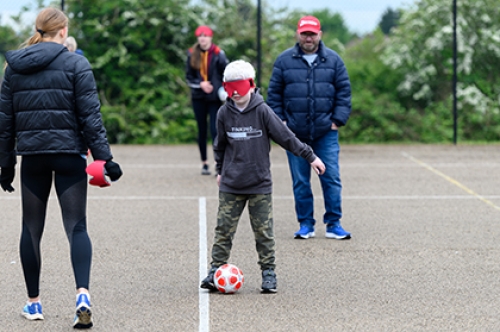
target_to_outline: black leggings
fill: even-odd
[[[207,133],[208,135],[207,117],[209,114],[210,118],[210,130],[212,141],[212,143],[215,139],[216,135],[216,121],[217,113],[222,104],[218,101],[206,101],[202,99],[193,99],[192,104],[196,119],[198,128],[198,144],[200,153],[201,161],[207,161]]]
[[[39,288],[41,265],[40,245],[45,223],[47,204],[53,179],[62,214],[63,223],[70,246],[71,260],[77,288],[89,288],[90,269],[92,254],[92,248],[86,227],[87,177],[85,170],[86,161],[82,156],[75,154],[46,154],[38,155],[23,156],[21,164],[22,206],[22,232],[20,242],[20,255],[29,298],[39,297]]]

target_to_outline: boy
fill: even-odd
[[[219,189],[219,206],[212,253],[212,260],[208,275],[202,282],[200,287],[211,290],[216,290],[214,283],[214,274],[218,267],[227,263],[239,219],[247,201],[251,224],[255,237],[259,259],[258,263],[262,271],[262,285],[261,289],[263,293],[276,293],[277,287],[275,268],[275,243],[272,210],[272,184],[270,168],[270,143],[271,139],[287,150],[306,159],[318,174],[324,174],[325,166],[308,145],[298,140],[295,136],[267,105],[256,89],[254,83],[255,71],[250,63],[239,60],[231,63],[224,70],[223,85],[228,95],[227,101],[219,110],[217,120],[217,136],[214,143],[214,151]]]

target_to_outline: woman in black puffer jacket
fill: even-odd
[[[122,174],[119,165],[111,160],[112,156],[101,117],[99,100],[91,67],[86,58],[70,52],[63,45],[68,33],[68,19],[64,13],[54,8],[46,8],[39,13],[36,20],[36,32],[27,42],[24,48],[6,53],[7,65],[0,96],[0,184],[3,190],[9,192],[14,191],[12,184],[15,175],[16,153],[21,156],[22,231],[20,243],[20,253],[29,299],[22,313],[29,320],[43,319],[39,291],[41,261],[40,242],[44,227],[47,203],[53,181],[61,208],[64,226],[70,244],[71,256],[77,291],[77,310],[73,326],[80,328],[92,327],[90,307],[90,297],[88,293],[92,250],[86,224],[87,176],[85,171],[87,150],[91,150],[94,160],[106,160],[105,168],[110,179],[116,181]]]

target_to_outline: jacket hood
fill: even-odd
[[[264,103],[264,100],[258,88],[256,88],[254,92],[251,95],[251,97],[249,103],[243,112],[244,113],[252,111],[254,109],[263,103]],[[234,102],[234,101],[229,98],[228,97],[227,106],[228,108],[236,112],[240,113]]]
[[[50,63],[62,53],[68,51],[64,45],[52,42],[43,42],[21,49],[7,52],[5,56],[9,67],[17,73],[26,74],[34,73],[42,70],[47,67]]]

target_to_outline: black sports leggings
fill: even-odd
[[[209,114],[210,118],[210,130],[212,141],[212,143],[215,139],[216,135],[216,121],[217,113],[222,104],[218,101],[206,101],[202,99],[193,99],[192,104],[196,119],[198,128],[198,144],[200,153],[201,161],[207,161],[207,133],[208,135],[207,117]]]
[[[20,242],[20,255],[29,298],[39,297],[39,287],[41,264],[40,244],[45,224],[47,205],[53,179],[62,214],[63,224],[69,241],[71,258],[76,284],[76,288],[89,288],[90,269],[92,254],[92,246],[87,233],[86,224],[87,176],[85,171],[86,161],[82,156],[75,154],[45,154],[37,155],[23,156],[21,164],[22,208],[22,232]]]

